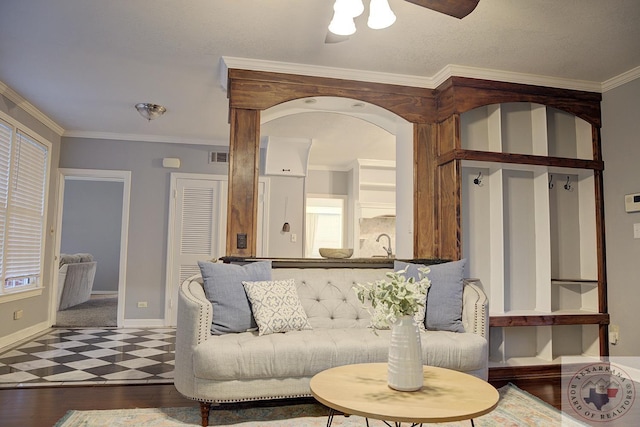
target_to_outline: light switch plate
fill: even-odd
[[[634,239],[640,239],[640,223],[634,223],[633,227],[634,231]]]

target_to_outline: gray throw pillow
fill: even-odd
[[[463,272],[467,259],[463,260],[426,266],[431,270],[427,276],[432,282],[427,294],[425,326],[427,330],[439,330],[457,332],[465,332],[462,321]],[[398,271],[408,267],[406,277],[413,277],[418,281],[418,268],[423,266],[419,264],[413,264],[400,261],[394,261],[394,270]]]
[[[242,281],[260,281],[271,280],[271,261],[253,262],[245,265],[214,263],[203,261],[197,261],[203,278],[205,295],[212,305],[213,311],[213,319],[211,329],[212,334],[217,335],[249,331],[257,329],[257,325],[252,314],[251,307],[246,295]]]

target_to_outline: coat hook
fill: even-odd
[[[473,183],[476,185],[481,186],[482,184],[482,172],[479,172],[478,177],[473,180]]]
[[[567,180],[564,186],[564,189],[568,191],[572,191],[572,186],[570,182],[570,178],[571,177],[567,176]]]
[[[549,180],[548,185],[549,189],[553,189],[554,188],[553,179],[553,175],[551,174],[549,178]]]

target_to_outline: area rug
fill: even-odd
[[[85,302],[61,311],[57,311],[56,324],[57,327],[113,327],[117,326],[117,296],[103,295],[95,295]]]
[[[513,385],[509,384],[499,389],[500,397],[499,405],[494,411],[475,420],[475,427],[508,427],[553,426],[574,427],[585,425]],[[200,426],[200,416],[198,407],[186,408],[162,408],[115,410],[69,411],[54,427],[78,427],[82,426],[103,427],[137,426],[144,427],[150,426],[157,427]],[[303,403],[295,405],[233,409],[213,409],[210,414],[209,426],[260,427],[325,427],[327,422],[328,409],[318,404]],[[345,417],[340,415],[334,418],[332,426],[339,427],[366,426],[365,419],[355,416]],[[470,427],[470,421],[452,422],[454,423],[422,424],[426,426]],[[384,426],[383,422],[369,419],[369,425],[373,427]]]

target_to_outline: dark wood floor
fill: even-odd
[[[129,385],[127,386],[99,386],[8,389],[0,390],[0,424],[4,427],[37,427],[52,426],[70,410],[108,409],[154,407],[175,407],[198,406],[198,403],[184,398],[178,393],[173,385]],[[522,389],[559,408],[560,404],[560,381],[552,379],[537,380],[527,379],[511,382]],[[494,386],[499,387],[507,383],[506,381],[492,382]]]

